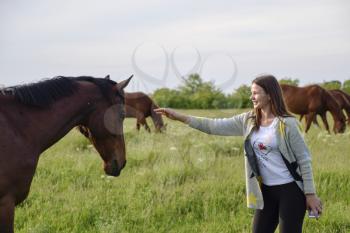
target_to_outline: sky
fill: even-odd
[[[336,80],[343,81],[350,78],[350,1],[345,0],[317,1],[256,1],[244,0],[188,1],[180,0],[176,1],[154,0],[142,1],[98,0],[35,0],[31,1],[17,0],[0,0],[0,86],[9,86],[35,82],[60,75],[67,76],[87,75],[97,77],[103,77],[109,74],[114,81],[121,81],[133,74],[134,77],[126,90],[150,93],[161,87],[174,88],[182,84],[182,79],[192,73],[199,73],[204,81],[211,81],[226,93],[230,93],[243,84],[249,85],[257,75],[269,73],[279,79],[286,78],[299,79],[301,85]]]

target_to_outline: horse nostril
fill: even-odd
[[[117,160],[112,160],[110,166],[110,170],[108,175],[114,176],[116,176],[114,177],[119,176],[121,169],[119,171],[118,164]]]
[[[109,175],[114,176],[116,177],[120,175],[121,171],[125,166],[126,164],[126,159],[120,167],[118,165],[118,161],[115,159],[111,161],[110,166],[110,170],[109,168],[107,172],[108,174]]]

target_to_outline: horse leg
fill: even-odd
[[[301,122],[304,116],[305,115],[301,114],[299,120]]]
[[[317,120],[317,115],[315,115],[313,119],[313,124],[314,124],[319,127],[320,127],[319,124]]]
[[[140,123],[138,119],[137,118],[136,127],[139,132],[140,130]]]
[[[348,119],[347,119],[349,126],[350,124],[350,110],[346,110],[346,112]]]
[[[145,122],[145,128],[150,134],[151,132],[151,130],[147,123],[146,119]]]
[[[146,119],[144,117],[141,119],[141,123],[144,125],[145,130],[149,132],[150,133],[151,132],[150,128],[147,123]]]
[[[329,126],[328,123],[326,115],[326,113],[322,113],[324,114],[321,114],[321,117],[324,125],[329,134],[330,134]]]
[[[308,114],[305,116],[306,127],[305,132],[306,134],[310,128],[311,124],[311,123],[313,119],[316,115],[317,114],[313,112]]]
[[[3,233],[13,233],[14,231],[14,218],[15,208],[15,204],[12,198],[8,197],[8,198],[5,197],[0,200],[0,232]]]

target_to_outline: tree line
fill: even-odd
[[[218,88],[217,88],[213,82],[207,81],[209,82],[203,81],[199,74],[190,74],[180,86],[174,89],[162,88],[155,90],[152,97],[158,105],[164,107],[188,109],[214,109],[237,108],[249,108],[253,106],[250,100],[250,86],[244,84],[240,86],[231,93],[225,94]],[[336,80],[319,83],[319,85],[327,89],[340,89],[350,94],[350,79],[342,83]],[[278,81],[281,83],[299,86],[299,79],[285,78]]]

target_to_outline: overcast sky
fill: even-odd
[[[0,84],[7,86],[34,82],[59,75],[72,76],[87,75],[102,77],[108,74],[116,81],[124,79],[134,74],[134,78],[127,90],[132,91],[139,90],[149,92],[161,87],[175,87],[180,84],[181,77],[193,72],[198,72],[205,81],[213,81],[226,92],[230,92],[242,84],[250,84],[253,78],[262,73],[270,73],[279,78],[289,77],[300,79],[301,85],[333,80],[343,81],[350,78],[350,2],[345,0],[317,1],[235,1],[231,0],[201,1],[146,1],[62,0],[58,1],[38,0],[29,1],[11,0],[0,0]]]

